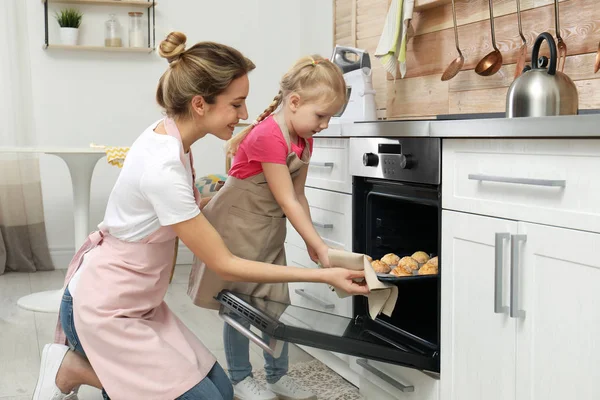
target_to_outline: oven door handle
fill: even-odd
[[[257,345],[265,351],[274,357],[279,358],[283,349],[284,342],[271,338],[269,344],[263,341],[262,338],[225,313],[224,314],[223,306],[219,311],[219,316],[228,324],[235,329],[244,336]]]
[[[414,392],[415,388],[411,385],[405,385],[392,378],[388,375],[380,370],[369,364],[367,359],[357,359],[356,363],[363,368],[384,381],[402,392]]]

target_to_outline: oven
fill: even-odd
[[[221,305],[219,313],[224,320],[266,351],[277,356],[281,350],[281,341],[313,347],[366,359],[370,359],[408,367],[431,373],[440,373],[440,262],[438,275],[419,275],[395,279],[393,283],[399,287],[399,297],[391,317],[382,314],[373,320],[369,317],[366,296],[353,297],[353,311],[351,317],[336,315],[323,310],[310,309],[223,291],[216,296]],[[388,253],[394,253],[401,257],[421,250],[436,257],[440,252],[441,190],[441,139],[424,137],[420,138],[350,138],[349,162],[353,180],[352,200],[353,204],[353,251],[369,255],[376,260]],[[239,321],[249,322],[254,328],[272,337],[269,342]]]

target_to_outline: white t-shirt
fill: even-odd
[[[105,216],[98,228],[106,230],[113,236],[124,241],[137,242],[147,237],[163,226],[171,225],[191,219],[201,213],[194,199],[192,169],[189,154],[181,158],[182,142],[171,136],[155,133],[154,129],[160,120],[144,131],[133,144],[128,152],[122,169],[108,200]],[[84,258],[82,264],[69,283],[69,290],[73,298],[80,275],[86,264]]]

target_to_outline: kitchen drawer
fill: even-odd
[[[319,311],[329,314],[333,314],[351,318],[352,314],[352,297],[340,298],[334,291],[330,290],[328,285],[321,283],[303,282],[289,283],[290,296],[291,304],[301,307]],[[303,321],[310,325],[311,321]],[[311,328],[318,328],[316,325]]]
[[[317,268],[317,264],[312,261],[305,247],[301,248],[297,246],[290,243],[286,243],[285,245],[287,265],[308,268]]]
[[[341,298],[325,284],[321,283],[305,282],[295,282],[289,284],[291,304],[302,307],[348,317],[352,316],[352,304],[351,297]],[[302,249],[290,244],[286,244],[286,251],[287,265],[292,266],[310,268],[317,268],[316,264],[309,257],[306,249]],[[309,324],[311,321],[302,321]]]
[[[439,380],[431,377],[417,370],[375,361],[368,359],[366,367],[357,363],[357,358],[351,357],[350,365],[351,369],[358,373],[360,377],[360,392],[366,399],[389,400],[403,399],[428,400],[439,400]]]
[[[328,313],[350,317],[352,313],[352,306],[351,297],[343,298],[339,298],[335,292],[331,291],[328,285],[322,283],[302,282],[294,282],[289,284],[291,304],[306,308],[327,312]],[[287,265],[290,266],[308,268],[318,268],[317,264],[311,260],[306,248],[300,248],[287,242],[285,246],[286,252]]]
[[[327,245],[333,248],[351,250],[352,246],[352,197],[351,195],[306,187],[305,192],[308,201],[313,222],[317,231],[323,239]],[[304,249],[306,248],[305,242],[302,238],[296,231],[288,220],[288,227],[286,241],[287,242]]]
[[[349,171],[349,139],[345,138],[314,138],[314,148],[310,163],[307,177],[306,186],[336,191],[346,193],[352,193],[352,178]]]
[[[445,209],[454,210],[595,232],[600,232],[600,180],[597,175],[600,170],[600,140],[557,140],[547,139],[525,140],[514,139],[504,140],[493,139],[479,140],[448,139],[443,141],[442,202]]]

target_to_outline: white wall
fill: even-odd
[[[77,52],[41,49],[44,39],[43,6],[39,0],[27,0],[34,116],[38,145],[51,146],[86,147],[91,143],[127,146],[150,124],[162,116],[154,99],[156,83],[168,64],[155,53],[147,54]],[[251,89],[248,104],[250,119],[259,114],[269,103],[277,91],[278,80],[298,57],[311,53],[319,53],[329,58],[332,50],[332,0],[233,0],[229,1],[187,0],[161,0],[156,8],[156,38],[158,43],[171,29],[186,33],[190,45],[198,41],[211,40],[225,43],[237,48],[256,63],[257,69],[250,74]],[[68,170],[61,160],[52,156],[41,156],[41,166],[45,216],[50,248],[57,262],[57,268],[63,268],[74,252],[72,194]],[[128,7],[79,6],[84,15],[79,44],[103,45],[104,23],[110,12],[116,12],[122,27],[124,44],[127,42]],[[94,228],[102,219],[109,193],[119,172],[118,168],[110,166],[102,159],[97,166],[92,180],[90,229]],[[224,172],[223,143],[211,136],[193,145],[197,174]],[[59,43],[58,26],[53,17],[55,11],[67,5],[52,4],[49,11],[50,43]]]

